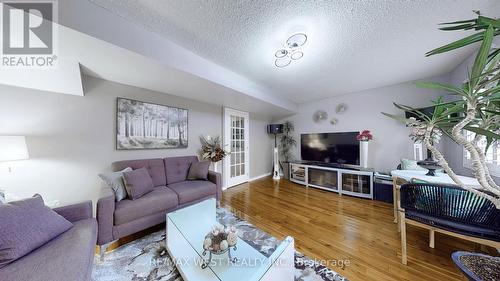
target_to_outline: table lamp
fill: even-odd
[[[0,162],[6,162],[29,159],[29,155],[26,143],[26,140],[24,136],[0,136]],[[1,188],[0,191],[0,202],[5,201],[5,195]],[[9,174],[11,171],[11,167],[9,167]]]
[[[0,162],[14,161],[19,160],[24,160],[29,159],[28,148],[27,150],[26,139],[24,136],[0,136]]]

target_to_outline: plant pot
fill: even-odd
[[[290,162],[282,162],[282,166],[283,178],[285,179],[289,179],[289,166]]]
[[[360,166],[364,168],[368,168],[368,160],[369,142],[367,141],[360,141]]]
[[[218,172],[218,162],[211,162],[211,170],[215,172]]]

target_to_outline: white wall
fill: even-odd
[[[249,150],[250,156],[250,180],[271,173],[272,167],[272,150],[274,143],[274,138],[267,134],[267,125],[271,123],[271,119],[266,116],[259,115],[250,113],[250,146]]]
[[[295,125],[295,132],[298,144],[295,154],[297,159],[300,159],[300,134],[307,133],[339,132],[358,131],[366,129],[372,131],[375,139],[370,142],[369,155],[369,166],[379,171],[390,171],[396,168],[401,158],[413,159],[413,145],[408,136],[411,131],[403,124],[380,114],[383,112],[402,115],[402,112],[393,106],[393,102],[415,107],[431,106],[431,100],[444,93],[419,88],[415,86],[413,82],[409,82],[381,88],[367,90],[350,94],[306,103],[299,106],[299,113],[280,120],[291,120]],[[312,121],[313,114],[318,110],[325,110],[328,114],[328,119],[319,124]],[[342,114],[335,114],[335,107],[341,103],[346,103],[348,107],[347,111]],[[448,75],[426,79],[430,81],[439,81],[443,82],[448,80]],[[337,125],[331,125],[329,121],[333,117],[338,119]]]
[[[199,135],[222,135],[222,107],[198,102],[178,97],[114,83],[91,77],[84,77],[85,97],[56,94],[15,87],[0,85],[0,135],[26,135],[31,160],[8,163],[0,163],[0,188],[21,196],[30,196],[34,193],[40,193],[48,200],[59,200],[63,202],[72,202],[88,199],[96,200],[102,184],[96,175],[100,172],[108,169],[111,162],[118,160],[190,155],[197,155],[200,148]],[[116,97],[124,97],[149,102],[180,107],[189,109],[189,146],[185,149],[119,151],[115,149],[115,119]],[[265,126],[269,121],[269,117],[252,115],[250,122],[251,161],[250,178],[270,172],[271,167],[271,139],[265,132]],[[8,173],[7,166],[12,166],[12,172]]]

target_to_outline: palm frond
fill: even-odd
[[[460,88],[453,85],[446,84],[437,82],[430,82],[420,81],[415,83],[418,87],[436,90],[444,90],[446,91],[455,93],[459,95],[463,95],[465,94],[464,90]]]
[[[471,84],[471,88],[475,88],[479,80],[479,76],[483,73],[491,47],[493,41],[494,33],[494,28],[491,26],[489,26],[484,34],[484,38],[481,45],[472,68],[471,77],[472,75]]]

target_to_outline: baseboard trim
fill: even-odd
[[[249,179],[248,182],[252,182],[258,180],[272,175],[271,171],[270,173],[263,174]],[[224,184],[222,187],[223,192],[224,191],[230,188],[228,186]]]
[[[256,177],[254,177],[250,179],[249,178],[249,182],[255,181],[261,179],[265,177],[271,176],[272,175],[271,171],[270,173],[263,174]]]

